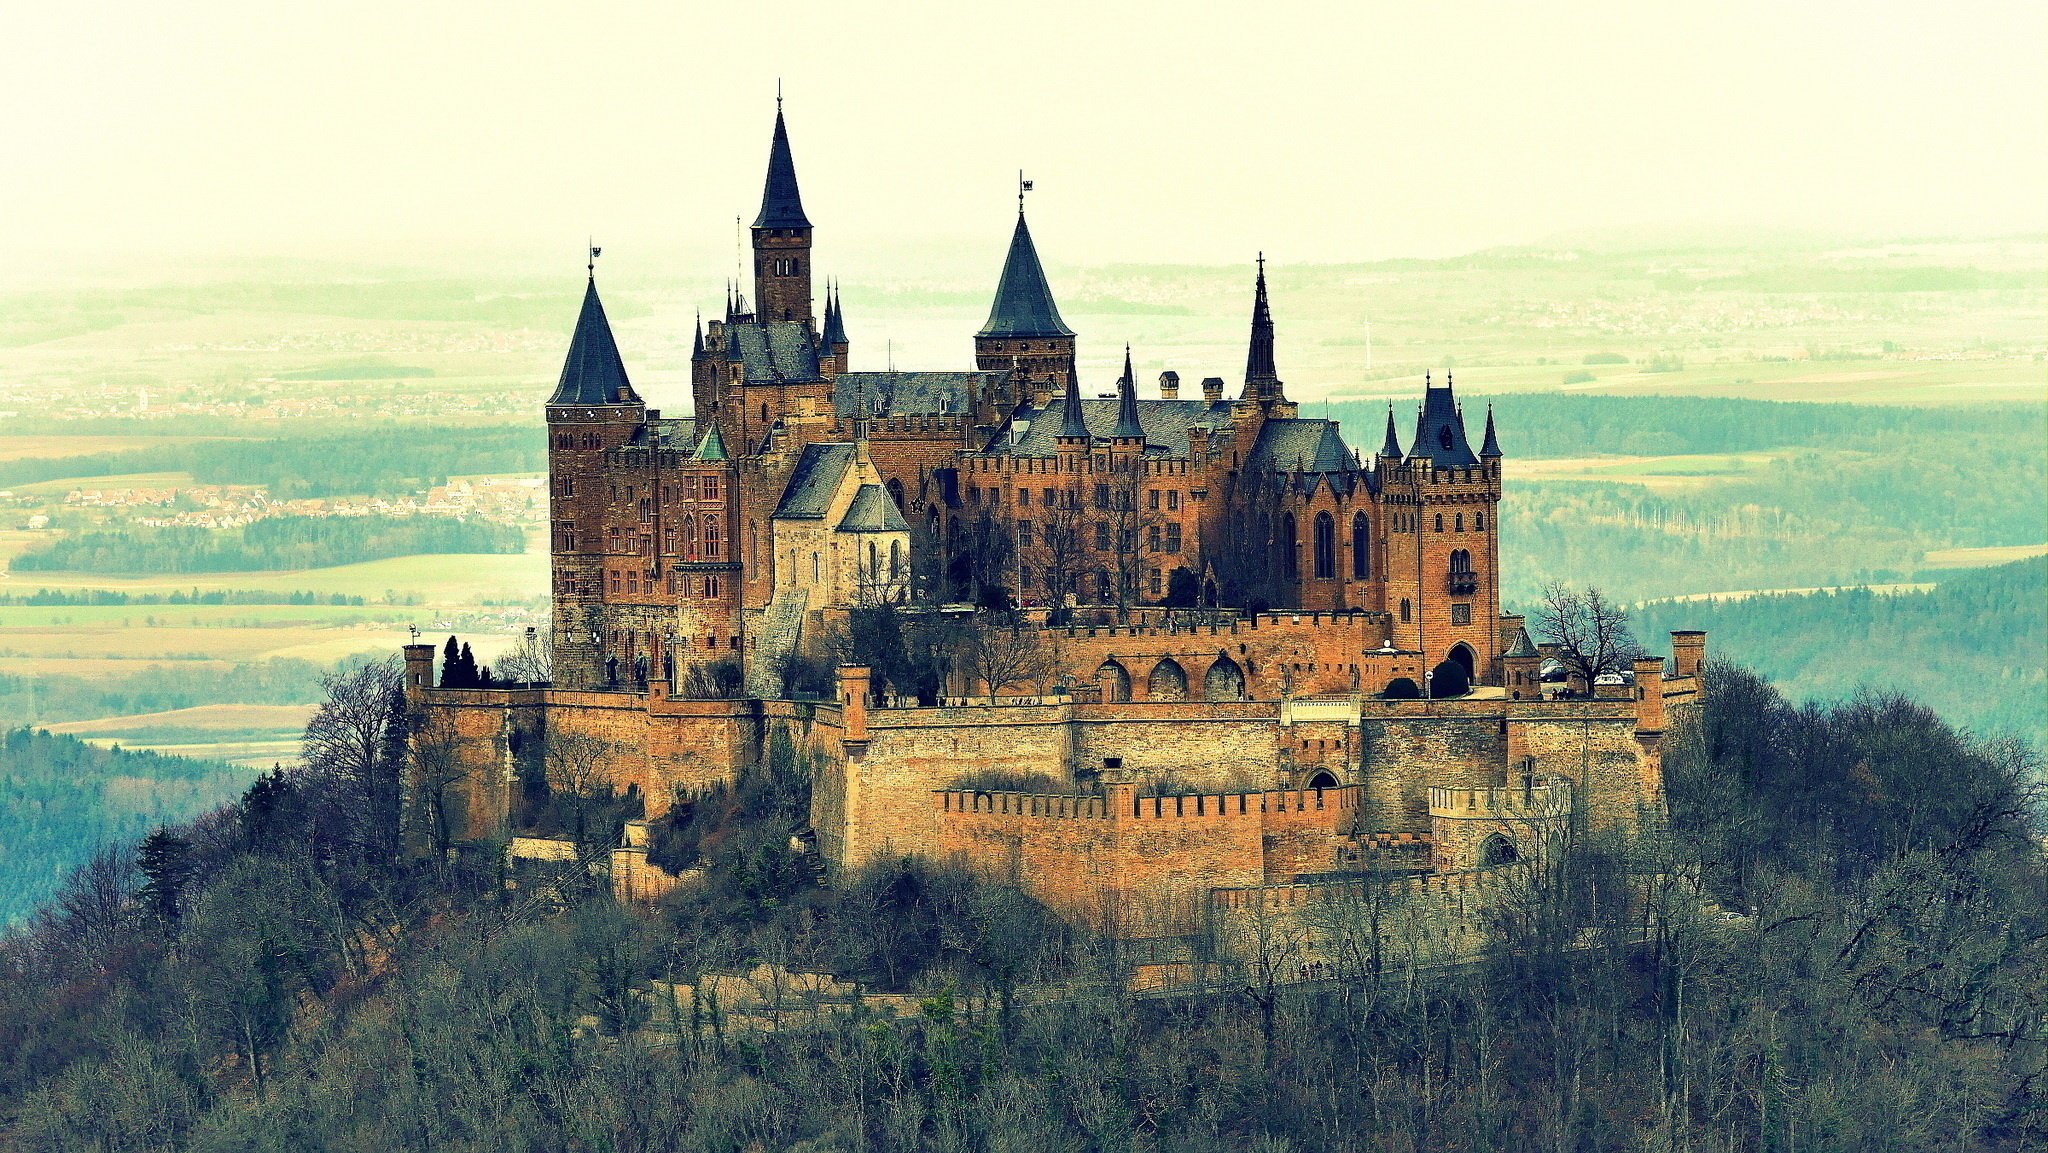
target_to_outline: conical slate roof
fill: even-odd
[[[624,365],[595,286],[593,277],[588,283],[575,330],[558,386],[548,403],[555,405],[594,405],[641,402],[629,383]]]
[[[1092,439],[1086,422],[1079,395],[1078,378],[1070,375],[1067,390],[1062,399],[1061,422],[1058,435],[1060,439]]]
[[[1390,402],[1388,412],[1384,443],[1380,451],[1382,456],[1399,459],[1403,454],[1398,438],[1392,404]]]
[[[1144,440],[1145,432],[1139,417],[1130,349],[1127,344],[1124,371],[1118,383],[1119,397],[1119,408],[1117,424],[1112,432],[1112,438]]]
[[[1279,383],[1274,355],[1274,329],[1261,257],[1256,283],[1254,307],[1245,380],[1247,392],[1252,392],[1255,385],[1273,385]]]
[[[1425,401],[1418,418],[1417,434],[1410,448],[1411,456],[1431,458],[1435,466],[1440,468],[1469,467],[1478,464],[1478,458],[1471,450],[1461,412],[1457,408],[1449,375],[1443,388],[1429,386],[1426,375]]]
[[[799,189],[784,119],[778,104],[761,209],[753,224],[754,228],[786,229],[811,227],[802,207]]]
[[[1510,658],[1533,658],[1541,654],[1532,641],[1526,628],[1518,629],[1517,635],[1511,647],[1503,656]]]
[[[705,434],[697,446],[692,458],[699,461],[723,461],[728,459],[728,455],[716,423],[707,423]]]
[[[989,318],[978,336],[987,337],[1070,337],[1075,334],[1061,320],[1024,218],[1020,211]]]
[[[1481,459],[1492,458],[1498,458],[1504,455],[1500,449],[1496,435],[1492,409],[1490,404],[1487,410],[1486,422],[1482,448],[1480,453]]]
[[[828,347],[849,343],[843,325],[843,314],[835,285],[827,294],[826,313],[821,342]]]

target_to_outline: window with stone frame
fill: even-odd
[[[1451,623],[1455,626],[1470,626],[1472,617],[1471,604],[1460,603],[1451,605]]]

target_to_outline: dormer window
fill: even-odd
[[[1448,425],[1440,427],[1438,437],[1441,447],[1446,450],[1450,450],[1453,446],[1453,435],[1451,430]]]

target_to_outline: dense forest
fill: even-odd
[[[451,476],[535,472],[545,469],[545,438],[538,428],[484,425],[466,427],[389,425],[332,430],[284,438],[213,439],[181,444],[171,443],[98,455],[24,458],[0,463],[0,488],[59,479],[169,472],[188,472],[198,484],[267,486],[273,499],[353,495],[392,495],[420,491]]]
[[[1929,591],[1882,594],[1863,589],[1714,601],[1653,603],[1635,611],[1635,624],[1646,639],[1677,628],[1706,628],[1713,649],[1768,676],[1794,699],[1841,700],[1868,686],[1904,692],[1977,733],[2019,735],[2048,750],[2048,557],[1984,569],[1957,571]]]
[[[1902,697],[1795,708],[1757,677],[1723,664],[1710,669],[1703,720],[1668,738],[1669,828],[1626,842],[1588,836],[1495,919],[1496,947],[1472,965],[1412,972],[1344,964],[1316,986],[1273,986],[1250,966],[1197,996],[1135,997],[1124,989],[1125,950],[1062,925],[1014,891],[909,862],[889,862],[826,887],[800,845],[808,764],[780,741],[736,785],[657,822],[664,855],[707,862],[706,882],[648,913],[621,907],[580,867],[511,887],[489,854],[410,865],[395,858],[397,713],[369,706],[396,685],[389,664],[343,679],[310,733],[305,767],[263,779],[224,811],[94,861],[33,921],[0,944],[0,1142],[24,1149],[365,1150],[1300,1150],[2022,1150],[2048,1142],[2048,877],[2040,851],[2039,767],[2018,746],[1974,743]],[[907,1018],[854,1014],[768,1032],[723,1029],[714,1004],[690,1031],[654,1028],[640,986],[763,961],[828,970],[914,995]],[[386,739],[326,742],[316,736],[347,720],[383,723]]]
[[[0,925],[13,923],[50,898],[74,866],[87,860],[97,847],[131,844],[156,824],[186,820],[234,798],[248,784],[250,773],[225,764],[88,745],[74,738],[16,728],[0,734],[0,901]]]
[[[133,526],[85,532],[44,541],[14,558],[10,567],[17,572],[78,571],[108,574],[149,574],[310,569],[420,553],[519,553],[525,541],[517,527],[477,520],[439,516],[380,516],[340,517],[277,516],[257,520],[240,529],[213,530],[182,526]]]

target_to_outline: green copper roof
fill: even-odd
[[[692,458],[699,461],[725,461],[729,458],[716,424],[707,421],[705,434],[699,443]]]

